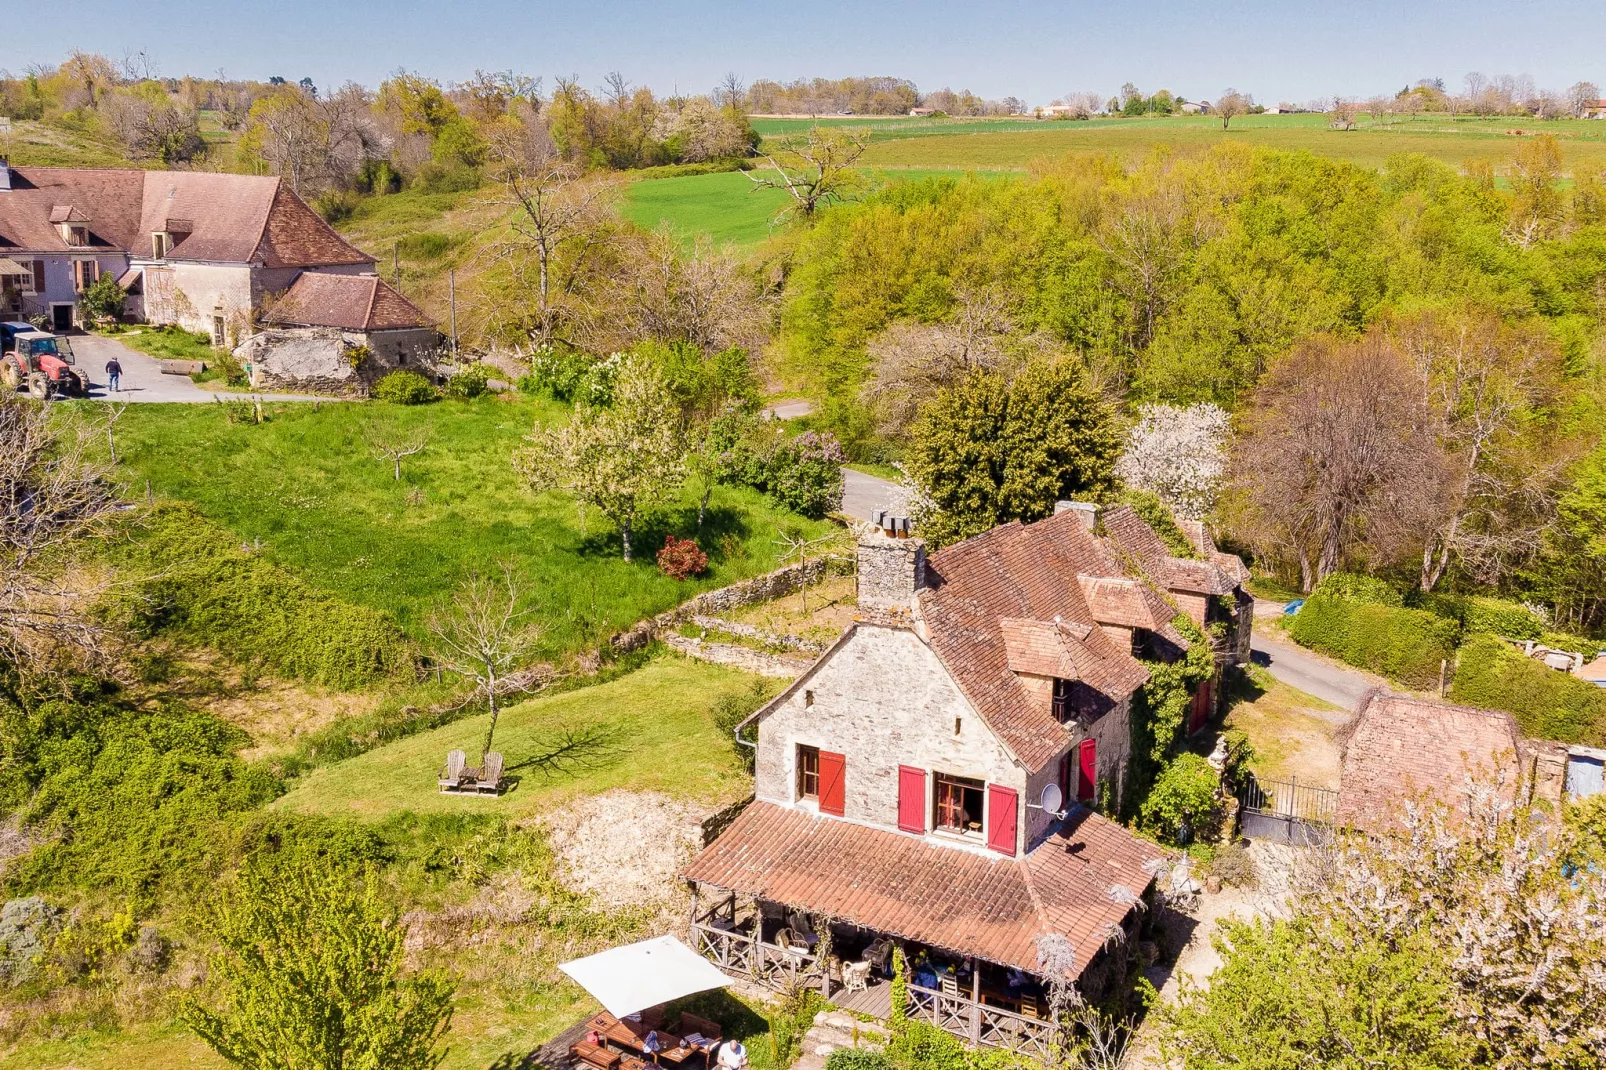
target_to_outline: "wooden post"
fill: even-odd
[[[400,292],[401,288],[401,276],[399,264],[399,240],[393,243],[393,270],[394,284],[397,291]]]
[[[698,884],[693,880],[690,884],[691,918],[693,928],[691,932],[694,948],[696,947],[697,941],[695,926],[698,920]]]
[[[455,266],[449,269],[449,292],[450,312],[451,346],[454,359],[457,353],[458,341],[455,300]]]
[[[980,969],[980,961],[973,958],[971,962],[972,968],[972,981],[970,1019],[970,1041],[973,1046],[980,1047],[981,1020],[979,983]]]

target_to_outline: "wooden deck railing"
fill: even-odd
[[[965,996],[949,994],[911,984],[907,986],[909,1002],[906,1012],[910,1018],[928,1022],[980,1047],[995,1047],[1017,1052],[1045,1061],[1052,1055],[1055,1029],[1050,1021],[1021,1015],[998,1007],[976,1002]]]
[[[785,948],[756,939],[751,935],[719,928],[699,920],[692,924],[694,949],[725,971],[739,974],[780,989],[785,989],[801,983],[817,983],[823,970],[817,955],[797,948]]]

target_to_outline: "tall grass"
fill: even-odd
[[[262,557],[339,598],[387,612],[415,639],[427,638],[427,618],[473,572],[511,563],[532,591],[532,616],[543,628],[547,656],[578,650],[696,593],[770,570],[778,565],[776,533],[785,528],[818,537],[831,529],[778,509],[753,490],[716,487],[704,527],[697,531],[696,487],[688,487],[638,533],[639,560],[623,563],[616,531],[594,512],[583,523],[571,499],[531,494],[512,469],[511,454],[534,423],[565,419],[566,409],[548,401],[483,399],[410,407],[374,403],[288,404],[268,407],[269,422],[230,424],[216,406],[148,405],[131,407],[118,423],[118,452],[130,486],[190,503]],[[695,538],[710,555],[710,573],[695,581],[675,581],[659,573],[651,557],[669,534]],[[431,436],[427,452],[405,461],[400,482],[367,445],[368,434],[427,427]]]

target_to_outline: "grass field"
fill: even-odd
[[[635,224],[649,230],[668,224],[689,246],[700,234],[709,237],[716,246],[745,251],[756,247],[775,232],[775,218],[789,201],[785,191],[758,187],[744,173],[728,172],[704,175],[634,181],[625,188],[620,211]],[[918,169],[866,170],[871,186],[888,182],[917,181],[928,176],[960,174],[964,169],[935,167]],[[984,175],[1006,176],[1008,170],[978,171]]]
[[[391,612],[412,635],[421,636],[428,613],[472,571],[511,561],[530,586],[549,652],[575,650],[704,590],[776,567],[776,531],[791,528],[815,537],[834,529],[776,508],[750,489],[716,488],[700,543],[710,552],[710,573],[702,580],[681,582],[661,575],[652,558],[668,534],[695,535],[696,492],[691,488],[636,533],[637,561],[624,563],[613,527],[593,513],[583,531],[575,506],[565,495],[534,496],[514,473],[510,456],[534,422],[564,419],[564,407],[549,402],[487,398],[474,402],[446,401],[427,406],[291,403],[270,407],[266,424],[229,423],[221,405],[132,405],[118,423],[118,447],[128,485],[165,497],[192,501],[208,516],[313,584],[349,600]],[[403,480],[395,482],[387,462],[375,459],[366,440],[370,433],[428,427],[432,436],[426,453],[403,462]]]
[[[1019,124],[1000,130],[985,128],[933,131],[917,135],[876,131],[862,162],[879,167],[1021,169],[1037,160],[1072,153],[1107,153],[1130,158],[1144,155],[1157,146],[1203,149],[1224,140],[1284,151],[1305,151],[1379,169],[1390,155],[1415,151],[1457,166],[1470,159],[1486,158],[1499,165],[1510,161],[1519,139],[1512,131],[1555,134],[1562,140],[1564,160],[1569,167],[1606,164],[1606,123],[1583,121],[1536,122],[1510,118],[1452,120],[1445,116],[1425,117],[1383,125],[1363,124],[1351,132],[1330,129],[1324,115],[1248,116],[1234,120],[1230,131],[1223,131],[1219,120],[1208,117],[1183,117]]]
[[[449,749],[460,748],[477,760],[489,715],[467,718],[307,774],[274,806],[311,814],[377,820],[404,810],[425,813],[485,812],[516,819],[552,810],[571,797],[619,788],[658,792],[708,803],[710,811],[750,790],[751,780],[736,758],[729,740],[714,728],[709,712],[718,698],[750,689],[754,676],[670,655],[609,683],[523,702],[501,713],[494,748],[505,755],[507,773],[520,779],[516,787],[497,798],[469,799],[437,793],[433,780]],[[553,749],[568,730],[592,730],[597,741],[581,750],[575,765],[548,770],[525,764]]]

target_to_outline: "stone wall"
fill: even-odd
[[[1020,808],[1028,801],[1025,773],[966,700],[931,650],[910,631],[861,623],[852,638],[783,702],[760,719],[755,791],[757,797],[785,805],[796,804],[796,752],[800,743],[845,755],[845,817],[894,830],[897,826],[899,764],[927,769],[927,827],[931,827],[931,773],[939,772],[997,784],[1021,792]],[[951,834],[931,833],[945,842],[954,842]],[[985,839],[977,834],[972,842],[984,848]]]
[[[665,645],[697,660],[729,666],[767,677],[791,680],[802,674],[812,663],[812,659],[796,655],[783,655],[771,654],[735,644],[713,643],[668,632],[659,635]]]
[[[640,621],[630,629],[615,636],[610,645],[618,652],[629,652],[643,648],[665,631],[686,620],[698,617],[716,617],[721,612],[773,600],[796,592],[801,588],[817,583],[829,575],[847,575],[852,569],[853,561],[836,555],[828,555],[797,565],[789,565],[757,577],[701,594],[658,616]],[[721,623],[720,627],[732,630],[729,624]]]

